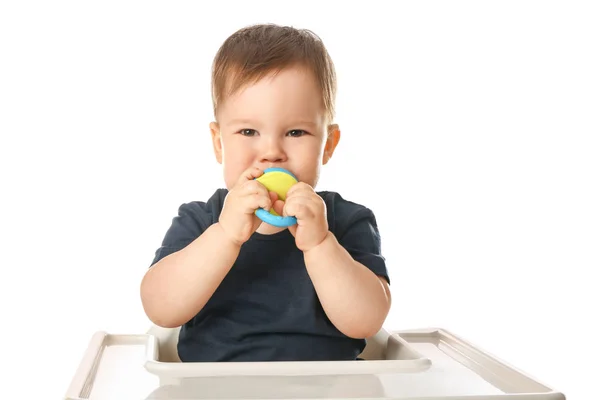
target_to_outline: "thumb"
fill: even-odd
[[[274,211],[278,214],[281,215],[283,215],[284,211],[284,207],[285,203],[277,198],[274,198],[276,199],[272,202]]]
[[[245,182],[259,177],[263,174],[262,170],[256,167],[250,167],[243,172],[238,179],[237,184],[238,185],[240,185]]]
[[[288,227],[289,230],[292,235],[292,236],[296,237],[296,233],[298,226],[296,225],[292,225]]]

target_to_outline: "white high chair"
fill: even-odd
[[[178,328],[170,329],[152,326],[145,334],[110,334],[100,331],[94,335],[66,393],[65,399],[72,400],[103,398],[143,398],[149,400],[217,398],[240,399],[270,398],[285,399],[291,398],[332,399],[346,398],[444,400],[470,399],[477,400],[565,400],[565,396],[444,329],[423,329],[388,332],[384,329],[367,341],[367,345],[360,356],[366,361],[275,362],[182,363],[177,354]]]
[[[431,366],[431,361],[416,351],[403,339],[398,335],[392,335],[384,329],[380,330],[375,336],[367,339],[367,344],[360,356],[366,361],[330,361],[308,362],[246,362],[212,363],[181,363],[177,353],[177,342],[180,328],[164,328],[154,325],[146,333],[155,338],[157,343],[156,359],[146,362],[145,367],[148,371],[160,377],[161,385],[180,383],[181,379],[202,376],[245,376],[268,375],[275,372],[279,375],[307,376],[322,375],[385,373],[413,371],[423,371]]]
[[[381,329],[375,336],[367,339],[367,345],[359,357],[368,360],[372,360],[393,359],[398,356],[392,352],[407,351],[401,338],[395,337],[392,346],[388,346],[388,341],[391,335],[385,329]],[[147,334],[156,337],[159,346],[158,353],[160,362],[180,362],[177,350],[177,345],[180,328],[164,328],[156,325],[152,325],[147,332]],[[418,354],[412,354],[413,357],[418,357]],[[397,339],[401,343],[394,343]]]

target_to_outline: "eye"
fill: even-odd
[[[307,132],[303,130],[292,130],[288,132],[288,135],[294,137],[299,137],[304,135],[308,133]]]
[[[255,130],[251,129],[243,129],[237,132],[244,136],[254,136],[257,132]]]

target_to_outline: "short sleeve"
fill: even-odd
[[[201,203],[187,203],[181,205],[178,210],[178,215],[173,218],[170,226],[165,235],[161,245],[156,251],[151,266],[167,256],[181,250],[187,246],[200,236],[203,232],[210,224],[210,219],[203,208]]]
[[[385,260],[381,252],[381,239],[374,214],[369,208],[361,208],[350,217],[344,230],[337,239],[340,243],[356,261],[364,265],[376,274],[386,279],[389,285],[390,280]]]

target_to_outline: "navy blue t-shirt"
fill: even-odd
[[[181,327],[178,345],[179,358],[183,361],[288,361],[354,360],[364,349],[366,340],[347,337],[330,322],[319,301],[316,292],[307,272],[302,253],[295,245],[294,236],[286,229],[273,235],[254,233],[248,241],[242,245],[237,259],[229,272],[201,311]],[[346,200],[334,192],[318,192],[326,204],[329,229],[355,260],[390,282],[384,258],[381,254],[381,243],[374,214],[366,207]],[[153,260],[152,265],[166,256],[182,249],[192,242],[210,226],[218,221],[227,190],[219,188],[207,202],[193,202],[182,204]]]

